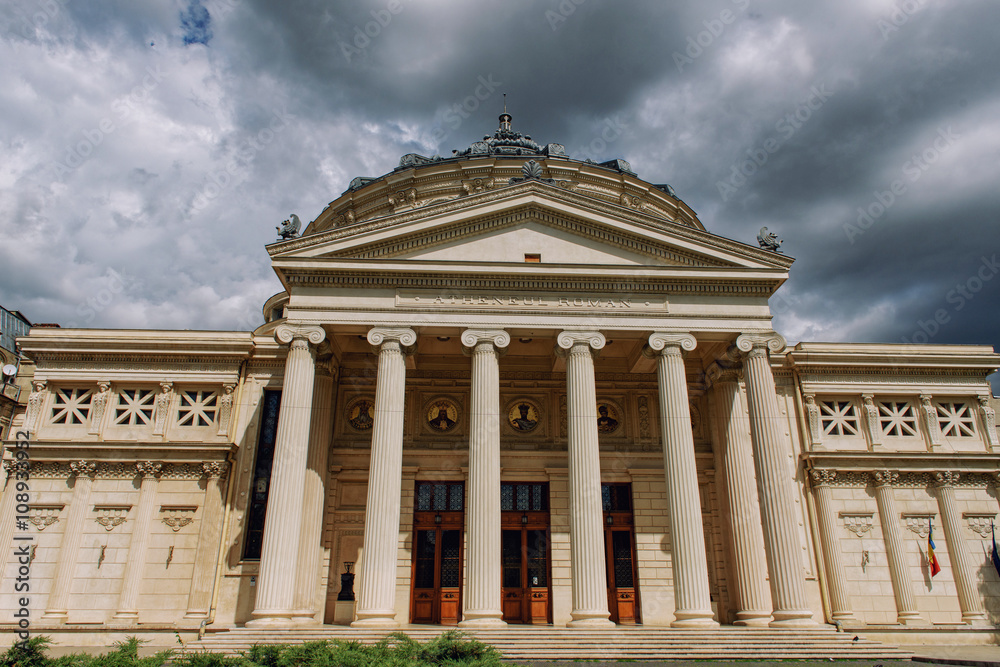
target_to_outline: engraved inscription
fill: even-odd
[[[396,307],[445,308],[507,310],[594,310],[624,313],[638,311],[668,312],[668,303],[664,297],[640,296],[566,294],[530,294],[463,293],[405,290],[398,290],[396,296]]]

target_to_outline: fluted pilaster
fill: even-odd
[[[472,362],[470,414],[469,469],[469,503],[466,514],[467,583],[463,596],[463,626],[502,625],[501,567],[500,452],[500,412],[498,351],[509,346],[510,336],[503,330],[468,330],[462,333],[462,345],[471,349]]]
[[[135,464],[141,480],[134,524],[131,535],[127,562],[122,578],[122,587],[120,592],[118,609],[113,618],[115,622],[134,623],[138,621],[137,605],[140,585],[142,581],[147,549],[150,537],[150,528],[155,508],[156,490],[159,474],[162,468],[162,463],[150,461],[146,461]]]
[[[85,461],[70,462],[70,469],[75,478],[72,497],[60,546],[55,575],[52,581],[46,608],[40,620],[47,623],[66,623],[68,616],[68,601],[82,539],[84,523],[86,517],[93,480],[97,468],[96,463]]]
[[[675,627],[708,627],[718,625],[713,619],[697,472],[683,352],[695,349],[697,340],[689,334],[665,333],[656,332],[649,337],[649,346],[657,355],[658,384],[668,509],[670,523],[675,601]]]
[[[895,502],[893,486],[898,479],[898,473],[892,471],[885,470],[872,473],[875,495],[883,537],[888,558],[890,575],[897,611],[897,622],[903,625],[926,625],[926,620],[917,612],[914,599],[913,586],[908,563],[905,544],[901,532],[899,515]]]
[[[405,400],[405,365],[404,348],[416,344],[416,333],[410,329],[389,329],[375,328],[368,332],[368,341],[377,348],[378,364],[370,463],[363,543],[363,552],[358,585],[356,619],[352,626],[396,626],[395,611],[396,559],[400,519],[403,433],[403,415]]]
[[[954,487],[959,478],[959,473],[951,471],[935,472],[937,498],[948,548],[948,553],[959,599],[963,623],[979,626],[988,624],[981,597],[978,590],[974,566],[970,561],[964,538],[962,534],[961,515],[957,506]]]
[[[726,498],[730,520],[731,550],[735,575],[734,590],[737,600],[736,625],[767,626],[771,616],[771,606],[765,569],[761,565],[766,563],[761,526],[758,494],[755,479],[749,420],[744,410],[743,397],[736,371],[722,369],[716,366],[714,374],[710,368],[710,376],[723,433],[720,457],[727,488]]]
[[[564,331],[557,336],[558,349],[566,358],[567,387],[568,465],[570,500],[570,519],[572,598],[571,625],[600,626],[611,625],[609,618],[601,493],[600,465],[597,420],[594,353],[605,346],[605,337],[598,332]]]
[[[751,437],[757,476],[758,492],[761,502],[765,549],[770,570],[770,583],[773,609],[771,627],[803,627],[815,625],[804,592],[803,583],[804,579],[793,498],[793,490],[786,455],[789,449],[783,438],[775,386],[767,350],[779,351],[785,346],[784,338],[776,334],[762,336],[745,334],[738,337],[736,344],[738,349],[747,354],[744,364],[750,413]]]
[[[832,620],[853,622],[857,620],[852,610],[851,600],[848,592],[844,565],[837,533],[837,522],[833,507],[832,492],[831,485],[838,475],[834,470],[813,470],[810,473],[813,480],[813,486],[827,576],[827,581],[830,598]]]
[[[316,619],[317,609],[322,539],[323,517],[325,506],[325,485],[332,426],[333,374],[328,361],[317,363],[314,381],[309,447],[303,492],[302,527],[298,552],[298,566],[295,585],[294,614],[296,621],[304,623],[320,623],[323,617]]]
[[[307,460],[314,384],[314,347],[325,339],[325,331],[320,327],[282,324],[276,328],[275,335],[278,341],[290,345],[286,362],[276,438],[274,457],[266,514],[271,520],[265,522],[255,607],[249,627],[288,625],[294,615],[294,599],[299,543],[302,529],[303,493]]]
[[[191,620],[207,619],[210,615],[211,601],[220,547],[221,529],[223,521],[223,501],[226,490],[226,482],[229,463],[225,461],[212,461],[201,464],[206,478],[205,498],[202,511],[198,541],[198,546],[196,551],[187,611],[184,618]]]

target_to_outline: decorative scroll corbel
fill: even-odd
[[[921,411],[924,418],[924,422],[929,438],[931,449],[941,448],[941,435],[937,412],[936,408],[931,401],[931,395],[920,395]]]
[[[822,441],[823,431],[820,416],[820,409],[815,400],[815,395],[811,394],[805,394],[805,407],[811,443],[811,447],[823,447]]]

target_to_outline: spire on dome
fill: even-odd
[[[503,113],[499,117],[499,129],[506,131],[511,131],[511,126],[512,116],[507,113],[506,106],[506,95],[504,92],[503,97],[504,98]]]

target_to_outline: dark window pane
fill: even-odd
[[[448,530],[442,532],[441,557],[441,587],[458,587],[460,584],[460,531],[456,530]]]
[[[503,531],[502,536],[503,580],[503,587],[510,587],[517,588],[521,587],[521,533],[518,529],[517,530]]]
[[[527,485],[520,484],[516,486],[516,509],[519,511],[524,511],[529,509],[528,504],[528,495],[529,489]]]
[[[434,495],[433,510],[443,510],[447,509],[447,502],[446,498],[447,494],[447,485],[443,484],[434,484]]]
[[[513,502],[514,488],[512,484],[501,484],[501,510],[513,510]]]
[[[431,493],[432,489],[430,484],[423,483],[418,484],[417,501],[417,510],[431,510]]]
[[[434,588],[434,566],[436,546],[436,533],[432,530],[417,532],[416,557],[416,563],[414,581],[414,588]]]
[[[607,512],[612,510],[611,486],[607,484],[602,484],[601,488],[602,500],[603,511]]]
[[[631,546],[631,535],[629,531],[612,531],[612,549],[614,561],[613,565],[615,582],[616,587],[621,588],[629,588],[633,587],[633,570]]]
[[[460,511],[463,509],[464,495],[464,484],[452,484],[450,487],[449,510]]]
[[[548,542],[545,530],[533,530],[527,532],[527,551],[528,585],[532,587],[547,587],[547,548]]]
[[[543,485],[539,484],[532,485],[532,498],[531,509],[537,511],[544,510],[543,503]]]
[[[265,390],[262,403],[262,415],[257,447],[253,481],[250,491],[250,502],[246,517],[247,530],[243,558],[250,560],[260,559],[270,476],[271,475],[281,396],[281,391]]]

